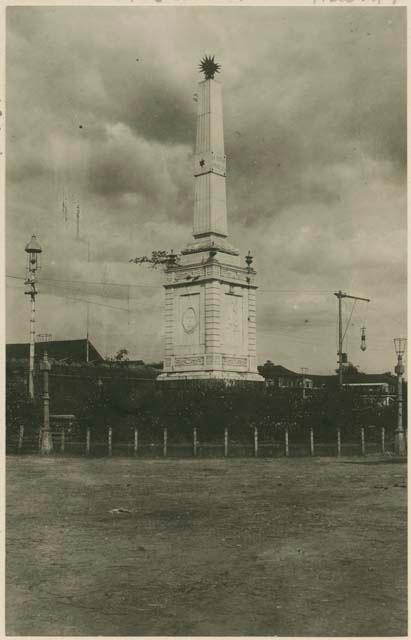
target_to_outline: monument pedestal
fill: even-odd
[[[230,254],[222,254],[212,249],[207,253],[200,251],[193,255],[190,251],[182,255],[184,264],[169,266],[166,273],[165,344],[164,372],[159,376],[159,380],[181,380],[194,379],[199,380],[220,379],[259,382],[264,380],[257,372],[256,351],[256,328],[255,271],[250,267],[241,267],[232,263],[240,261],[235,251]],[[231,259],[223,262],[225,257]]]
[[[247,373],[241,374],[236,372],[222,371],[199,372],[195,371],[187,371],[183,373],[163,373],[158,376],[157,380],[164,381],[184,381],[191,380],[189,381],[202,380],[200,381],[209,380],[220,380],[224,381],[228,384],[238,382],[261,382],[265,380],[257,373]]]

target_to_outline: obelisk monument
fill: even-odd
[[[244,265],[240,265],[239,251],[228,242],[226,191],[226,158],[224,151],[222,85],[214,77],[221,67],[212,57],[205,56],[199,66],[205,78],[199,83],[196,144],[194,159],[194,177],[195,183],[193,241],[182,251],[180,260],[170,260],[166,268],[165,297],[165,347],[164,370],[158,380],[207,379],[239,380],[260,382],[264,379],[257,373],[256,352],[256,286],[251,254],[246,255]]]

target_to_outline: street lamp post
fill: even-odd
[[[40,368],[43,372],[43,424],[41,432],[40,449],[40,454],[50,454],[53,450],[53,444],[52,435],[50,429],[49,402],[50,397],[49,394],[48,377],[51,366],[48,360],[47,352],[45,350],[43,357],[43,359],[40,364]]]
[[[38,292],[36,287],[37,281],[37,271],[40,267],[40,256],[42,250],[37,240],[34,234],[25,248],[27,255],[27,268],[25,284],[29,289],[24,293],[30,296],[31,303],[30,326],[30,341],[29,364],[29,368],[28,389],[30,398],[34,399],[34,367],[35,345],[35,302]]]
[[[407,340],[404,338],[395,338],[394,341],[395,350],[397,355],[397,363],[395,370],[397,377],[397,427],[395,431],[395,454],[401,456],[406,456],[406,448],[405,435],[403,427],[403,405],[402,390],[404,369],[403,358],[406,348],[406,344]]]

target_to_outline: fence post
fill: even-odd
[[[339,428],[337,428],[337,456],[340,457],[341,455],[341,429]]]
[[[228,429],[229,428],[225,427],[224,432],[224,457],[227,457],[228,455]]]
[[[197,429],[195,426],[193,429],[193,452],[194,456],[197,456],[197,444],[198,446],[197,439]]]
[[[381,428],[381,451],[384,456],[385,454],[385,429],[383,425]]]
[[[110,425],[108,428],[108,456],[112,456],[112,428]]]
[[[166,457],[167,455],[167,427],[165,427],[163,431],[163,456]]]
[[[86,432],[86,455],[89,455],[90,453],[90,439],[91,441],[90,433],[90,429],[91,428],[87,427]]]
[[[314,456],[314,431],[313,427],[310,427],[310,455],[313,456]]]
[[[137,456],[138,452],[138,428],[134,428],[134,456]]]
[[[61,453],[64,453],[65,449],[65,429],[63,425],[61,433]]]
[[[256,425],[254,428],[254,456],[257,457],[258,457],[258,429]]]
[[[361,455],[365,456],[366,452],[365,451],[365,428],[363,427],[361,427]]]
[[[285,454],[286,457],[290,456],[289,455],[289,435],[288,426],[285,427],[284,436]]]
[[[21,453],[22,448],[23,444],[24,432],[24,425],[20,425],[19,428],[18,447],[18,453]]]

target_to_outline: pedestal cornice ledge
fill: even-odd
[[[213,251],[227,254],[237,256],[240,254],[239,250],[232,246],[224,237],[218,238],[215,235],[213,241],[208,237],[202,239],[198,239],[195,241],[188,244],[181,252],[182,255],[187,255]]]
[[[187,287],[188,284],[193,284],[216,281],[227,284],[234,285],[244,288],[253,289],[258,289],[258,285],[253,283],[242,280],[234,279],[235,278],[230,279],[225,277],[219,276],[206,276],[202,277],[199,277],[194,280],[172,281],[163,284],[163,288],[174,288]]]

